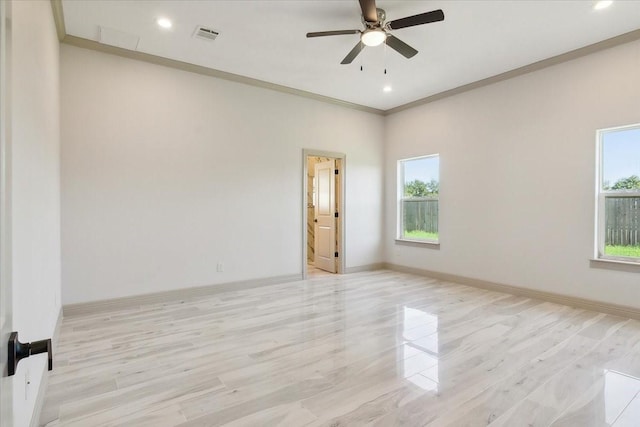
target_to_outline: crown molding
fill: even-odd
[[[417,100],[385,111],[385,116],[397,113],[412,108],[476,89],[510,79],[582,57],[610,48],[640,39],[640,29],[639,29],[580,48],[542,60],[493,76],[464,85]]]
[[[61,43],[66,35],[66,30],[63,11],[62,0],[51,0],[51,5],[53,13],[54,21],[58,38]]]
[[[74,46],[169,67],[195,73],[303,97],[360,111],[386,116],[453,96],[510,79],[582,57],[597,52],[640,39],[640,29],[629,32],[586,46],[483,79],[429,96],[386,110],[382,110],[329,97],[293,88],[214,69],[141,52],[124,49],[102,44],[98,42],[66,34],[62,0],[50,0],[53,12],[57,34],[60,42]]]
[[[133,51],[100,43],[95,41],[73,36],[67,35],[63,38],[62,43],[77,47],[88,49],[118,56],[150,63],[225,80],[279,92],[311,99],[352,109],[380,115],[384,115],[384,111],[377,109],[297,89],[239,75],[185,62],[162,57],[137,51]]]

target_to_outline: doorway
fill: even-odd
[[[341,153],[328,152],[313,150],[303,150],[303,278],[340,273],[344,272],[344,193],[345,155]]]

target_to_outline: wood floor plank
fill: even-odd
[[[640,413],[640,322],[545,302],[392,271],[382,270],[344,275],[321,275],[305,280],[167,302],[116,309],[110,312],[87,313],[63,319],[58,349],[45,400],[41,422],[54,426],[309,426],[487,426],[570,426],[633,425],[635,414]]]

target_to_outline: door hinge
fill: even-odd
[[[339,217],[339,213],[337,212],[335,212],[334,215],[335,218],[338,218]]]
[[[339,253],[337,252],[334,253],[334,254],[336,258],[339,257]]]
[[[339,174],[339,170],[337,169],[335,169],[335,175],[338,175]]]

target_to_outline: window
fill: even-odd
[[[400,240],[419,241],[437,243],[439,239],[438,227],[439,195],[439,154],[402,160],[398,161],[399,181],[399,204],[398,225],[399,231],[398,235]]]
[[[598,196],[597,211],[597,258],[623,261],[640,262],[640,124],[598,131],[599,169],[597,187]]]

